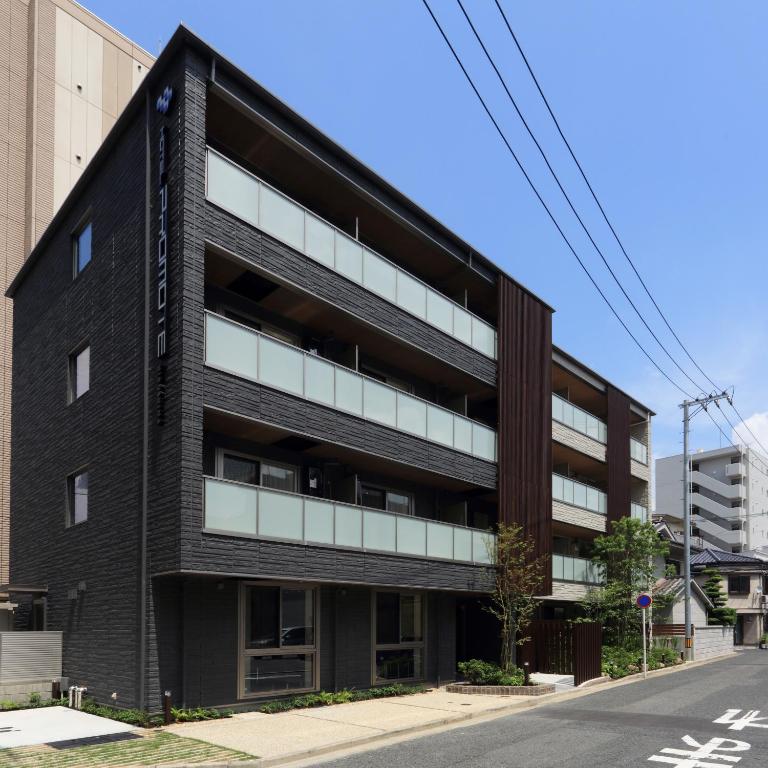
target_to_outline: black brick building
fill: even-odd
[[[488,640],[478,628],[477,599],[492,582],[487,549],[497,520],[520,521],[554,562],[545,614],[560,615],[574,597],[557,584],[585,584],[560,546],[588,538],[647,497],[647,481],[630,459],[629,438],[647,445],[650,412],[551,345],[551,309],[185,29],[179,28],[13,283],[14,327],[11,587],[18,586],[17,626],[64,630],[64,673],[98,699],[154,708],[168,689],[178,705],[226,705],[297,690],[369,686],[392,680],[450,679],[458,658],[471,655]],[[553,514],[552,478],[571,478],[570,516]],[[553,401],[590,406],[596,424],[570,410],[553,429]],[[582,503],[573,484],[590,488]]]

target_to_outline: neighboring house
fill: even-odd
[[[64,630],[64,674],[100,701],[117,692],[121,705],[157,708],[166,689],[177,705],[227,705],[296,691],[368,686],[398,680],[449,679],[481,640],[499,648],[495,631],[484,632],[478,601],[492,586],[488,549],[497,521],[519,523],[553,564],[542,588],[547,613],[567,612],[594,576],[586,557],[592,539],[621,517],[647,515],[651,410],[551,344],[552,309],[182,26],[171,39],[10,287],[14,303],[13,498],[11,588],[17,587],[19,625]]]
[[[768,460],[753,448],[746,446],[732,446],[713,450],[696,452],[690,456],[691,508],[692,533],[702,538],[708,546],[727,551],[738,552],[768,546]],[[682,454],[656,460],[655,499],[657,513],[681,529],[683,512]]]
[[[681,578],[661,578],[654,585],[652,591],[654,598],[662,598],[658,602],[654,602],[652,615],[654,624],[685,624],[685,580]],[[707,611],[712,609],[713,605],[697,582],[691,579],[691,620],[694,627],[702,627],[707,625]]]
[[[0,586],[8,583],[10,494],[12,305],[5,291],[151,66],[153,57],[73,0],[4,0],[0,5],[0,101],[3,117],[0,139],[3,171],[0,175],[0,431]],[[10,604],[0,605],[0,630],[10,625]]]
[[[737,620],[734,631],[734,644],[739,645],[756,645],[766,628],[765,621],[766,603],[765,594],[766,576],[768,572],[768,563],[755,557],[708,548],[692,557],[691,564],[692,574],[702,588],[707,578],[702,572],[708,568],[716,568],[722,575],[722,587],[727,596],[727,606],[736,610]]]
[[[669,543],[669,553],[663,557],[657,557],[655,563],[655,573],[658,578],[662,578],[666,576],[670,568],[674,570],[674,575],[678,576],[682,574],[684,569],[684,539],[683,532],[674,529],[670,521],[659,518],[654,514],[653,519],[654,528],[661,539]],[[691,536],[691,552],[693,556],[706,547],[703,541],[700,537]]]

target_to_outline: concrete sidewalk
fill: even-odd
[[[473,696],[447,693],[443,690],[430,690],[425,693],[272,714],[249,712],[234,715],[231,719],[169,726],[165,730],[180,736],[196,739],[261,757],[261,765],[363,744],[402,733],[454,723],[490,714],[528,708],[534,703],[552,698],[558,694],[536,697]]]
[[[620,680],[588,683],[578,688],[571,687],[566,679],[560,680],[563,689],[548,695],[510,697],[449,694],[443,689],[435,689],[419,694],[271,714],[252,712],[236,714],[231,719],[171,725],[163,729],[180,736],[190,738],[249,754],[259,758],[239,764],[245,766],[254,765],[260,768],[280,764],[312,765],[322,756],[360,749],[373,744],[377,746],[442,730],[466,723],[491,719],[540,706],[590,695],[607,689],[642,682],[642,674],[637,674]],[[733,657],[729,655],[685,664],[648,673],[649,678],[679,673]]]

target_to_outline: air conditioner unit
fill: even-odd
[[[761,594],[760,602],[761,606],[764,610],[768,610],[768,595],[763,594],[762,596]]]

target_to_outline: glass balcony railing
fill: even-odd
[[[206,313],[205,361],[208,365],[259,383],[366,419],[491,462],[496,461],[496,432],[482,424],[350,370],[212,313]]]
[[[496,331],[492,326],[373,251],[229,160],[209,148],[207,152],[207,199],[249,223],[277,238],[286,244],[489,357],[496,359]]]
[[[607,425],[593,415],[557,395],[552,394],[552,413],[553,419],[581,433],[602,443],[607,443]]]
[[[552,477],[552,496],[554,500],[582,508],[589,511],[604,515],[607,513],[607,494],[598,489],[554,473]]]
[[[646,445],[634,438],[630,438],[630,457],[634,460],[647,465],[648,461],[648,449]]]
[[[648,512],[646,507],[638,503],[632,502],[631,505],[631,517],[639,520],[644,523],[648,521]]]
[[[563,581],[575,582],[587,584],[599,584],[603,581],[600,568],[589,560],[583,558],[554,554],[552,558],[552,570],[553,579]]]
[[[389,512],[209,477],[204,479],[204,528],[208,531],[306,544],[355,549],[486,565],[492,562],[495,537],[490,532]]]

